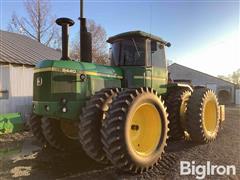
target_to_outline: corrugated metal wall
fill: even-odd
[[[0,113],[5,113],[18,112],[22,113],[22,114],[24,118],[28,118],[31,113],[32,96],[33,92],[33,67],[28,67],[20,65],[1,65],[0,63],[0,91],[3,90],[7,90],[9,91],[9,95],[8,99],[0,99]]]

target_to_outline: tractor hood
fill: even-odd
[[[59,118],[77,120],[80,112],[79,110],[83,108],[86,102],[97,92],[104,88],[121,87],[122,71],[120,68],[101,65],[85,62],[70,61],[56,60],[45,60],[37,64],[34,73],[33,90],[33,112],[38,115],[42,116],[42,115],[55,118]]]
[[[122,79],[122,72],[121,68],[102,65],[92,63],[73,61],[69,61],[51,60],[44,60],[42,61],[36,65],[35,72],[42,72],[51,71],[55,72],[72,73],[80,73],[85,74],[90,76],[94,76],[112,78]]]

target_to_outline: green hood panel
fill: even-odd
[[[54,60],[44,60],[37,64],[34,72],[33,101],[34,106],[33,113],[42,116],[46,116],[54,118],[59,118],[76,120],[80,114],[81,109],[82,109],[87,101],[97,92],[104,88],[121,87],[121,82],[123,77],[123,73],[120,68],[101,65],[92,63],[72,61]],[[68,109],[67,112],[62,112],[62,107],[64,106]],[[64,104],[62,103],[61,99],[66,99],[68,103]],[[81,77],[82,74],[85,74],[86,76],[82,81]],[[49,110],[46,110],[46,106],[48,106]]]
[[[82,62],[72,61],[54,60],[44,60],[42,61],[36,65],[36,67],[35,71],[41,71],[41,69],[43,70],[47,68],[56,68],[63,69],[63,72],[71,72],[75,73],[82,72],[88,72],[95,73],[96,76],[102,76],[106,75],[106,77],[110,77],[122,78],[122,72],[121,68],[116,67],[112,67],[98,64],[92,63]],[[93,74],[88,74],[91,75],[95,75]]]

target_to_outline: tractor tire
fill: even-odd
[[[175,90],[171,91],[167,97],[166,102],[167,107],[167,111],[169,115],[168,117],[169,121],[169,140],[179,140],[183,138],[187,132],[183,132],[185,131],[186,123],[186,114],[187,104],[189,99],[191,95],[191,90],[190,90],[187,88],[176,88]]]
[[[43,145],[44,146],[46,146],[48,144],[46,139],[45,139],[44,135],[42,131],[41,124],[41,117],[33,114],[30,118],[29,121],[29,125],[32,132],[35,137],[39,143]]]
[[[219,129],[220,120],[219,113],[219,105],[218,100],[214,92],[213,91],[206,88],[198,88],[193,90],[193,92],[189,100],[189,102],[187,106],[186,121],[187,119],[187,132],[189,133],[190,137],[193,142],[203,143],[207,143],[212,141],[216,139]]]
[[[80,117],[79,126],[79,138],[83,148],[87,155],[88,155],[93,159],[98,162],[105,164],[108,164],[109,162],[103,150],[103,145],[101,141],[101,133],[100,131],[107,112],[111,103],[113,98],[117,96],[121,90],[120,88],[106,88],[108,89],[103,89],[99,91],[88,101],[86,106],[83,109]]]
[[[41,120],[43,133],[50,146],[58,150],[62,151],[66,151],[81,150],[81,148],[80,143],[76,140],[71,139],[64,134],[61,128],[61,124],[60,121],[61,120],[44,117]]]
[[[108,112],[108,116],[102,128],[102,141],[104,145],[104,150],[108,158],[115,166],[124,171],[138,173],[142,173],[151,169],[157,165],[161,159],[165,149],[168,136],[168,121],[166,108],[163,102],[156,92],[149,88],[139,88],[137,89],[129,89],[120,93],[113,101]]]

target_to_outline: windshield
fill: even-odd
[[[117,66],[121,65],[124,66],[144,66],[145,64],[145,40],[140,38],[131,38],[131,39],[119,41],[112,44],[112,65]]]

